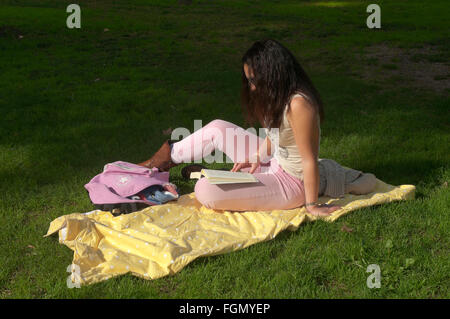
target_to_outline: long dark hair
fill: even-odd
[[[257,120],[263,127],[272,128],[279,128],[281,123],[284,109],[290,98],[297,92],[303,93],[309,100],[319,113],[321,123],[324,121],[324,115],[323,104],[320,95],[305,72],[291,52],[276,40],[270,39],[260,41],[256,41],[247,51],[242,58],[242,79],[241,102],[246,119],[249,124],[253,124]],[[257,88],[252,92],[243,68],[243,64],[247,64],[253,71],[255,76],[252,81]]]

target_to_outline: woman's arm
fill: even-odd
[[[263,142],[259,145],[255,153],[250,155],[249,162],[252,163],[268,163],[272,155],[272,144],[271,144],[269,136],[266,136],[266,137]]]
[[[251,154],[245,163],[235,163],[231,171],[233,172],[237,172],[241,169],[247,167],[251,167],[248,173],[253,173],[259,167],[260,163],[267,163],[270,158],[272,154],[271,144],[270,140],[267,135],[262,144],[259,145],[257,150],[255,154]]]
[[[315,202],[318,200],[319,183],[319,172],[317,159],[314,154],[313,145],[313,140],[314,132],[317,128],[316,126],[317,121],[314,108],[303,98],[294,98],[291,103],[291,107],[287,115],[288,120],[292,128],[299,153],[302,158],[306,203]]]
[[[259,160],[262,163],[267,163],[269,158],[271,158],[272,152],[271,142],[268,136],[266,136],[263,142],[259,147],[257,153]]]
[[[319,173],[317,157],[314,153],[313,142],[314,131],[318,129],[317,124],[316,112],[309,102],[303,98],[294,98],[291,103],[291,107],[287,115],[288,120],[292,128],[297,147],[302,158],[305,192],[305,203],[317,202],[318,198],[319,184]],[[329,216],[332,212],[342,208],[341,206],[333,205],[312,205],[305,208],[312,214],[318,216]]]

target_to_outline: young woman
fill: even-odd
[[[324,118],[323,105],[319,94],[303,69],[289,50],[277,41],[269,39],[255,42],[242,58],[242,87],[241,96],[242,104],[247,120],[251,124],[257,121],[266,129],[267,136],[264,140],[230,122],[215,120],[178,142],[166,141],[152,158],[138,165],[149,167],[157,167],[161,170],[167,170],[174,166],[203,158],[216,149],[222,151],[235,163],[231,171],[248,171],[258,179],[259,183],[213,185],[205,178],[201,178],[195,185],[195,197],[206,207],[221,210],[241,211],[258,210],[289,209],[305,206],[309,213],[316,216],[326,216],[342,207],[334,205],[319,205],[316,200],[335,183],[333,176],[344,176],[340,182],[345,188],[345,192],[363,194],[371,192],[375,186],[376,179],[373,174],[364,174],[360,171],[344,168],[332,160],[322,161],[318,158],[320,146],[320,125]],[[257,139],[256,147],[252,148],[249,141],[243,144],[236,143],[238,139],[248,141]],[[326,169],[342,173],[331,175]],[[226,135],[231,129],[236,136]],[[325,167],[325,163],[332,164]]]

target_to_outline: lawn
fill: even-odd
[[[81,29],[66,28],[66,2],[54,0],[2,0],[0,8],[0,298],[450,298],[449,240],[450,218],[448,181],[450,176],[449,104],[450,70],[448,1],[377,1],[381,8],[381,29],[367,29],[367,1],[207,1],[125,0],[81,1]],[[73,252],[59,243],[56,236],[43,238],[51,221],[59,216],[93,209],[84,185],[108,163],[119,160],[137,163],[147,159],[168,136],[169,129],[185,127],[192,131],[195,119],[201,119],[204,125],[217,117],[245,127],[240,107],[241,57],[255,40],[275,38],[291,50],[313,80],[324,100],[325,112],[319,158],[332,158],[343,165],[374,174],[383,181],[392,185],[411,184],[416,185],[416,198],[357,210],[331,223],[320,221],[304,224],[295,232],[285,231],[272,240],[233,253],[197,259],[176,275],[147,281],[129,274],[77,289],[68,289],[66,268],[72,262]],[[382,287],[369,289],[366,284],[369,264],[380,265]],[[193,191],[194,183],[181,180],[181,166],[171,169],[171,179],[183,194]],[[211,168],[233,164],[206,164]]]

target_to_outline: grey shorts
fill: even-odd
[[[364,172],[350,168],[345,168],[341,165],[335,161],[330,159],[322,159],[318,161],[319,171],[319,177],[320,181],[319,186],[319,191],[318,195],[321,196],[325,194],[326,191],[331,192],[331,194],[327,194],[327,196],[336,197],[340,196],[345,192],[346,186],[352,182]],[[327,183],[331,183],[329,188],[327,187]],[[323,161],[328,162],[326,167]],[[330,169],[330,172],[326,172],[326,169]],[[327,180],[327,178],[331,178],[332,180]],[[335,174],[339,172],[342,174]],[[339,179],[338,176],[342,176]],[[337,191],[340,194],[336,194]]]

